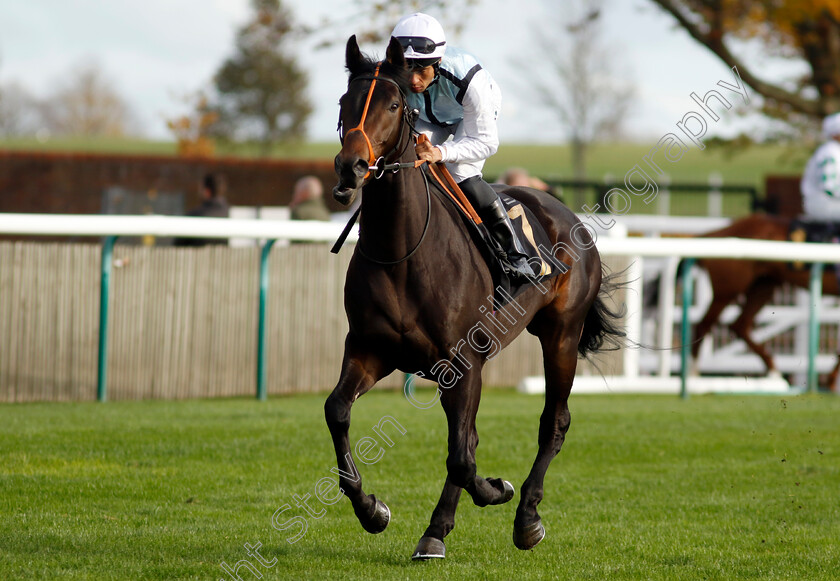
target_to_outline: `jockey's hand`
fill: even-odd
[[[430,144],[428,140],[424,140],[415,146],[415,151],[419,159],[434,163],[442,160],[442,154],[439,148]]]

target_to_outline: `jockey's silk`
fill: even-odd
[[[840,220],[840,142],[833,140],[829,140],[818,148],[807,164],[801,183],[801,190],[805,215],[818,219],[836,221]]]
[[[479,175],[484,160],[495,153],[499,145],[497,119],[501,104],[501,91],[492,77],[471,53],[448,46],[440,64],[438,76],[423,94],[408,94],[408,105],[420,111],[417,129],[428,136],[433,144],[440,148],[445,163],[457,165],[462,163],[477,166],[476,171],[454,171],[453,175],[459,181],[471,175]],[[451,134],[454,138],[443,143]]]

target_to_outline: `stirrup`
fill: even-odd
[[[530,280],[536,278],[536,276],[527,261],[521,259],[520,264],[508,261],[507,262],[510,266],[508,273],[512,278]]]
[[[509,253],[502,250],[497,255],[501,262],[504,269],[510,278],[528,280],[535,278],[533,270],[525,255],[515,251],[513,260]]]

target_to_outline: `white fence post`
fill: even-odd
[[[671,197],[671,193],[669,187],[671,183],[671,179],[669,174],[663,174],[659,181],[660,189],[657,198],[657,213],[660,215],[666,216],[670,215]]]
[[[638,377],[639,371],[640,353],[636,345],[640,344],[642,336],[642,314],[643,307],[642,300],[643,282],[642,278],[643,268],[643,258],[639,256],[632,256],[626,272],[628,284],[626,289],[625,302],[627,313],[625,321],[625,333],[629,344],[623,351],[623,368],[624,376],[632,378]]]
[[[723,184],[723,178],[721,174],[717,172],[713,172],[708,175],[709,190],[707,200],[707,215],[713,217],[719,217],[723,215],[723,196],[720,188]]]

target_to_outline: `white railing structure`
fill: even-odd
[[[678,390],[684,395],[690,392],[724,391],[751,392],[790,392],[790,386],[782,378],[774,377],[750,380],[740,377],[688,378],[688,372],[690,335],[688,309],[692,303],[691,291],[693,286],[688,278],[683,280],[683,299],[680,377],[671,377],[672,339],[674,312],[674,286],[677,264],[681,258],[721,258],[755,260],[812,262],[807,364],[807,389],[816,389],[816,354],[820,309],[822,300],[821,277],[823,263],[840,263],[840,245],[832,244],[798,243],[730,238],[645,238],[602,238],[598,240],[597,246],[602,255],[631,257],[637,272],[642,271],[644,259],[670,259],[660,282],[659,341],[661,364],[658,376],[640,376],[637,368],[625,367],[625,375],[612,377],[578,377],[575,381],[575,393],[591,391],[672,393]],[[628,341],[638,344],[641,339],[638,325],[634,322],[633,305],[628,305]],[[522,391],[538,392],[544,389],[544,380],[540,378],[524,378],[519,387]],[[641,279],[635,286],[631,286],[631,292],[641,294]],[[672,231],[676,229],[672,226],[661,231]],[[636,316],[641,320],[641,305]],[[691,268],[685,270],[687,277],[691,275]],[[651,218],[650,225],[661,219]],[[621,224],[634,229],[622,219]]]
[[[107,215],[0,214],[0,233],[9,235],[105,237],[102,249],[102,268],[100,286],[99,344],[98,365],[97,399],[105,402],[107,398],[107,373],[108,313],[113,245],[118,236],[154,236],[158,237],[266,239],[263,247],[260,268],[260,284],[257,367],[257,398],[264,401],[267,396],[265,383],[265,305],[268,288],[268,257],[273,244],[278,240],[302,240],[316,242],[331,242],[337,239],[344,229],[342,225],[330,222],[306,221],[250,220],[243,219],[180,217],[153,215],[121,216]],[[358,239],[357,226],[347,237],[352,242]]]
[[[330,222],[216,218],[203,218],[150,215],[125,216],[119,215],[63,215],[41,214],[0,214],[0,233],[11,235],[53,236],[138,236],[212,238],[231,238],[303,240],[318,242],[333,242],[342,231],[343,225]],[[356,228],[347,241],[356,241],[359,235]]]
[[[815,389],[816,379],[815,360],[820,307],[822,298],[821,280],[823,263],[840,263],[840,245],[832,244],[798,243],[728,238],[724,239],[669,239],[665,245],[661,239],[647,238],[631,238],[624,240],[606,239],[599,241],[599,249],[603,254],[640,257],[719,258],[777,261],[799,261],[812,263],[808,365],[808,389]],[[692,303],[691,296],[690,269],[686,269],[683,285],[682,340],[682,365],[680,382],[682,392],[687,393],[688,350],[690,337],[688,331],[688,309]],[[663,277],[663,287],[673,288],[673,278]],[[740,391],[749,391],[742,378],[735,381],[742,384],[740,388],[736,385],[733,389]],[[663,328],[670,328],[669,321],[674,319],[665,315],[661,323]],[[673,305],[673,301],[662,296],[663,305]],[[665,384],[660,389],[670,389],[670,378],[666,378]],[[722,382],[721,388],[726,389],[731,382]],[[777,381],[771,377],[769,381]]]
[[[619,217],[595,214],[595,219],[601,223],[608,223],[612,220],[624,227],[630,233],[638,233],[646,237],[652,236],[657,237],[663,234],[672,234],[677,233],[682,236],[694,236],[712,231],[728,226],[732,222],[732,218],[717,217],[673,216],[649,215],[626,215]]]
[[[809,291],[793,287],[786,293],[784,285],[755,316],[751,337],[759,344],[774,342],[781,351],[774,349],[773,358],[778,372],[792,376],[794,385],[807,384],[806,369],[803,365],[808,356],[808,329]],[[646,281],[658,275],[659,300],[653,306],[646,300],[647,315],[644,321],[643,342],[657,349],[642,351],[640,357],[640,374],[654,374],[664,377],[680,370],[680,354],[668,348],[673,344],[674,316],[681,308],[675,296],[676,270],[679,259],[671,258],[653,268],[651,258],[644,261]],[[744,341],[725,331],[741,314],[743,306],[734,304],[726,307],[720,315],[718,328],[703,339],[694,366],[699,373],[718,375],[749,375],[765,373],[766,369],[762,360],[750,350]],[[713,290],[705,269],[694,267],[695,299],[689,310],[689,318],[692,324],[698,323],[707,312],[713,299]],[[820,309],[820,324],[829,326],[829,332],[840,325],[840,300],[836,297],[823,297]],[[820,373],[827,373],[836,365],[838,354],[821,352],[816,357],[816,367]],[[832,341],[821,330],[821,344]],[[650,283],[645,285],[645,292],[652,291]]]
[[[672,373],[680,373],[682,357],[678,349],[673,348],[673,334],[681,325],[678,315],[675,326],[675,315],[683,307],[676,303],[676,275],[680,257],[657,258],[645,256],[640,267],[645,292],[652,290],[649,281],[658,279],[658,302],[653,307],[645,295],[645,302],[648,312],[643,321],[642,344],[654,349],[639,349],[639,375],[644,376],[656,375],[651,381],[625,379],[617,383],[639,391],[673,391],[676,379]],[[765,370],[763,362],[740,339],[724,340],[725,333],[706,336],[692,370],[717,377],[689,378],[691,391],[786,391],[790,387],[778,376],[744,379],[744,375],[756,376]],[[774,359],[780,372],[792,375],[794,385],[803,386],[808,384],[807,370],[803,363],[809,358],[809,294],[807,290],[795,289],[796,304],[768,303],[757,315],[753,338],[762,343],[779,336],[793,349],[792,353],[776,353]],[[649,237],[667,236],[661,244],[670,244],[673,237],[693,236],[720,229],[731,223],[731,218],[715,217],[683,217],[648,215],[628,215],[613,218],[631,233]],[[688,319],[692,324],[698,322],[705,313],[712,299],[712,290],[704,269],[694,268],[695,299],[689,310]],[[840,322],[840,305],[835,297],[826,297],[820,307],[820,323],[834,325]],[[817,354],[815,364],[822,374],[833,368],[837,360],[835,354]],[[721,315],[720,325],[730,324],[740,313],[740,307],[731,304]],[[605,386],[603,380],[595,389],[604,391]],[[611,216],[597,216],[602,223]]]
[[[333,242],[344,227],[340,224],[331,223],[149,216],[0,214],[0,233],[11,235],[44,236],[92,236],[96,237],[139,236],[223,238],[255,238],[269,241],[263,249],[266,256],[273,240],[283,239]],[[624,228],[619,224],[607,235],[600,235],[597,244],[601,255],[630,257],[633,263],[629,277],[640,285],[643,257],[664,258],[720,258],[812,262],[811,316],[809,362],[809,387],[815,384],[814,360],[821,292],[821,267],[823,263],[840,263],[840,245],[735,239],[691,238],[655,238],[625,238],[620,235]],[[679,389],[685,394],[690,386],[687,376],[688,319],[685,309],[683,313],[682,368],[680,378],[670,378],[670,367],[657,378],[638,376],[638,352],[625,354],[625,375],[621,377],[607,377],[577,378],[575,386],[577,393],[606,386],[609,391],[617,392],[643,385],[653,385],[652,391],[673,391]],[[642,313],[639,286],[629,294],[627,327],[629,340],[638,342],[641,338]],[[106,294],[111,261],[107,241],[103,246],[103,276],[102,289]],[[663,291],[669,288],[673,297],[673,278],[663,277]],[[693,303],[689,294],[683,298],[684,309]],[[107,321],[107,299],[100,302],[105,310],[102,320]],[[690,293],[692,285],[683,283],[684,292]],[[104,353],[100,353],[100,366],[104,365]],[[356,240],[358,235],[354,232],[348,240]],[[103,385],[104,392],[104,370],[101,366]],[[739,391],[755,391],[750,388],[743,388]],[[663,324],[662,328],[671,328],[671,324]],[[665,301],[673,307],[674,301]]]

